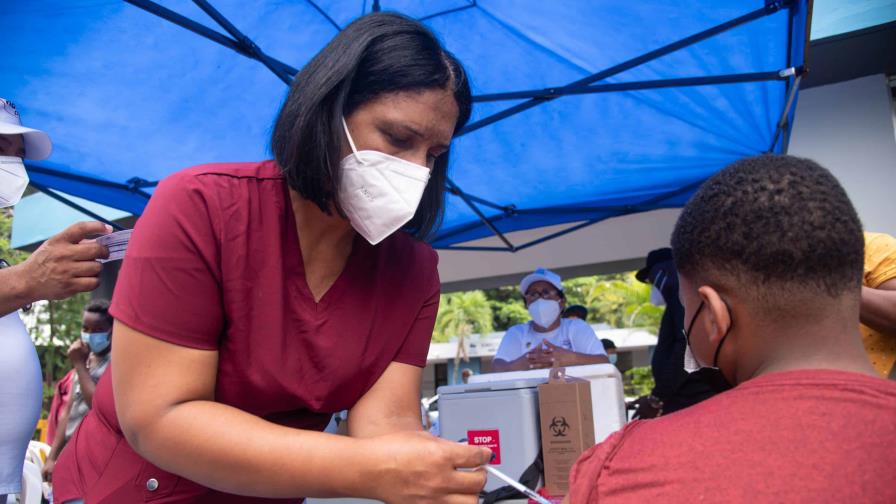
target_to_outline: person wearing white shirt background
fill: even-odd
[[[496,372],[549,368],[556,363],[561,366],[571,366],[604,363],[609,362],[605,349],[593,330],[585,321],[573,318],[560,318],[566,304],[561,277],[550,270],[539,268],[524,278],[520,284],[520,290],[532,321],[514,326],[507,330],[499,346],[491,369]]]

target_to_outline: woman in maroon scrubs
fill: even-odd
[[[436,254],[424,241],[442,217],[448,150],[453,134],[469,120],[472,96],[464,69],[420,23],[397,15],[377,14],[364,17],[345,28],[299,73],[280,112],[271,140],[275,161],[203,165],[173,174],[160,184],[135,229],[113,299],[116,341],[112,370],[98,385],[94,406],[58,462],[54,476],[55,502],[120,503],[225,503],[298,502],[302,496],[358,496],[398,503],[420,502],[475,503],[486,477],[478,467],[489,461],[490,451],[437,439],[422,431],[418,402],[420,381],[440,297]],[[321,433],[333,412],[349,409],[348,437]]]

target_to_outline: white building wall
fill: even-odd
[[[832,171],[847,191],[866,229],[896,235],[896,133],[894,129],[894,110],[892,96],[885,75],[876,75],[806,90],[800,93],[789,149],[790,154],[810,158]]]

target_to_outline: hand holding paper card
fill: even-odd
[[[109,251],[109,257],[106,259],[97,259],[99,262],[104,263],[109,261],[120,260],[124,258],[125,253],[132,231],[129,229],[101,236],[95,240],[98,243],[106,247]]]

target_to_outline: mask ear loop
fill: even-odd
[[[697,309],[688,325],[687,329],[683,328],[681,329],[686,341],[686,349],[683,361],[685,369],[689,374],[697,371],[702,367],[696,360],[690,348],[689,339],[696,321],[704,307],[705,302],[701,300],[700,304]]]
[[[351,149],[355,157],[359,162],[363,164],[363,160],[361,158],[358,154],[358,151],[354,143],[351,135],[347,126],[344,116],[341,119],[344,130]]]

